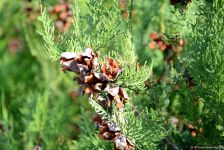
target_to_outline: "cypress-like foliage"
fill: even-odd
[[[0,3],[0,116],[0,150],[9,150],[25,149],[44,150],[79,150],[98,149],[102,150],[115,149],[119,150],[192,149],[222,149],[224,141],[223,99],[224,93],[224,32],[224,0],[86,0],[64,0],[58,1],[52,0],[44,1],[24,0],[16,3],[12,0],[2,1]]]

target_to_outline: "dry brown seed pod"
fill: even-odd
[[[104,132],[108,131],[108,127],[107,124],[101,124],[99,130],[100,132]]]
[[[69,28],[71,25],[71,23],[73,19],[71,12],[71,7],[69,3],[63,1],[63,2],[60,3],[54,7],[51,11],[54,16],[55,14],[56,19],[55,23],[55,27],[61,32],[66,32]]]
[[[120,87],[119,90],[119,94],[121,97],[122,98],[126,100],[129,99],[128,95],[124,89]]]
[[[101,91],[103,86],[103,84],[101,83],[96,83],[93,88],[96,90]]]
[[[89,94],[94,93],[94,90],[90,87],[85,87],[84,92],[85,94]]]
[[[75,73],[79,72],[79,67],[78,67],[76,62],[72,60],[68,60],[70,61],[61,61],[61,67],[63,71],[68,71],[77,72]]]
[[[77,53],[73,52],[63,52],[60,57],[60,60],[69,60],[73,59],[77,57]]]
[[[100,133],[99,136],[101,139],[106,140],[110,140],[114,139],[115,135],[114,133],[110,132],[102,132],[104,133]]]
[[[127,143],[126,138],[124,134],[121,134],[115,141],[115,146],[116,150],[125,150],[127,145]]]
[[[98,95],[97,95],[96,99],[101,102],[105,102],[107,99],[102,96]]]
[[[116,79],[120,73],[121,73],[122,69],[123,68],[119,67],[118,62],[111,58],[109,58],[106,62],[105,61],[101,67],[101,70],[103,78],[104,79],[108,81],[112,81]]]
[[[93,74],[91,74],[84,77],[84,82],[87,83],[91,82],[93,78]]]
[[[110,122],[108,123],[107,123],[109,130],[109,131],[116,132],[120,132],[120,128],[116,126],[118,125],[114,124],[116,123]]]
[[[108,86],[103,90],[112,96],[117,96],[119,92],[119,87],[112,87],[112,88]],[[108,87],[109,87],[109,88],[108,89]]]
[[[126,137],[127,143],[126,150],[135,150],[134,144],[127,138]]]
[[[89,58],[84,58],[84,61],[88,67],[91,67],[92,60]]]
[[[94,124],[98,126],[99,127],[102,122],[102,119],[100,115],[96,114],[95,116],[94,114],[93,120]]]
[[[116,105],[118,109],[122,109],[123,107],[123,103],[121,101],[119,96],[117,95],[118,96],[114,96],[114,100],[115,104]]]
[[[77,64],[78,70],[79,68],[79,73],[83,75],[87,75],[86,74],[89,70],[89,68],[85,65],[81,64]]]
[[[95,57],[95,55],[92,49],[90,48],[86,48],[82,54],[80,54],[84,57],[92,58],[94,55]]]

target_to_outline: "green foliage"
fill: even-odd
[[[117,83],[123,87],[133,90],[137,90],[135,91],[142,90],[142,92],[145,88],[145,83],[144,83],[149,77],[151,73],[151,68],[145,64],[140,68],[136,65],[125,66],[124,68],[124,72],[119,76],[119,83]],[[133,82],[130,82],[131,81]]]
[[[102,116],[102,119],[109,120],[110,120],[111,116],[110,115],[107,111],[108,110],[106,110],[100,105],[96,102],[97,101],[91,98],[89,98],[89,103],[95,111],[95,112],[101,116]]]
[[[196,86],[193,92],[194,96],[197,97],[202,98],[204,105],[202,118],[204,119],[204,124],[205,128],[208,128],[204,136],[210,137],[202,143],[209,144],[219,144],[223,143],[223,135],[224,131],[217,126],[223,125],[224,121],[222,117],[224,115],[223,112],[224,101],[223,100],[224,88],[223,84],[224,78],[224,59],[223,55],[224,51],[224,45],[221,44],[224,37],[224,31],[223,27],[224,19],[224,0],[218,0],[213,2],[207,1],[198,3],[199,7],[200,5],[196,23],[192,25],[193,31],[190,35],[191,39],[190,42],[189,49],[192,49],[189,55],[190,57],[188,65],[189,65],[190,72],[196,84]],[[217,138],[220,140],[218,141],[209,140],[213,138]],[[214,124],[214,128],[208,124]]]
[[[57,42],[54,39],[54,28],[45,9],[42,14],[39,18],[42,24],[42,28],[39,26],[38,32],[43,38],[45,42],[45,49],[49,54],[50,58],[54,60],[58,59],[58,57],[62,51],[76,51],[74,52],[82,51],[86,47],[91,47],[97,51],[101,50],[103,52],[108,52],[108,48],[113,49],[119,51],[119,46],[114,43],[119,43],[119,42],[123,36],[124,32],[120,31],[121,24],[122,19],[120,15],[120,11],[118,8],[118,2],[119,1],[115,0],[111,3],[105,2],[101,0],[96,3],[94,0],[89,0],[91,1],[87,2],[88,10],[86,14],[81,14],[77,2],[76,2],[73,10],[74,18],[73,28],[74,30],[67,34],[70,36],[65,36],[60,38]],[[56,43],[58,42],[61,44]]]
[[[157,113],[159,112],[153,111],[151,108],[150,112],[146,107],[141,113],[135,111],[132,107],[129,102],[129,104],[127,104],[125,109],[122,113],[116,110],[116,108],[114,109],[115,115],[112,120],[120,127],[122,131],[135,145],[137,149],[145,149],[143,150],[150,149],[156,149],[157,146],[160,140],[164,138],[167,134],[166,130],[162,125],[163,120],[164,122],[164,118]]]
[[[50,99],[50,94],[46,92],[39,94],[30,94],[32,95],[27,97],[27,102],[23,105],[26,106],[21,108],[23,125],[25,127],[25,131],[23,133],[23,139],[25,143],[27,143],[26,147],[24,148],[27,149],[32,148],[34,144],[39,145],[37,144],[41,144],[42,147],[46,149],[53,149],[62,147],[66,148],[63,146],[64,142],[68,139],[68,136],[72,130],[71,131],[70,124],[70,118],[74,111],[73,111],[72,107],[73,106],[68,103],[64,103],[63,99],[57,101],[57,104],[53,102],[53,99]],[[67,112],[67,113],[62,109],[59,108],[66,108]],[[67,129],[66,131],[63,129]]]
[[[110,3],[103,0],[101,0],[96,3],[95,0],[90,0],[87,4],[88,8],[88,12],[82,16],[80,16],[79,22],[77,22],[81,24],[78,26],[82,25],[82,29],[80,30],[82,37],[81,36],[79,45],[81,45],[84,47],[89,46],[93,48],[94,49],[99,50],[103,48],[113,47],[114,49],[118,49],[118,47],[116,48],[117,44],[116,44],[120,39],[120,34],[123,34],[120,30],[121,25],[121,21],[122,19],[120,15],[120,11],[118,7],[118,0],[114,0]],[[105,7],[105,5],[109,6],[110,7]],[[72,37],[76,39],[76,36]]]
[[[147,63],[141,66],[139,64],[137,61],[137,57],[135,52],[135,48],[133,44],[132,37],[129,32],[126,35],[124,40],[122,44],[121,42],[122,49],[124,49],[123,55],[119,55],[121,54],[115,52],[111,54],[113,57],[117,58],[117,59],[119,63],[123,68],[123,71],[121,75],[119,76],[117,84],[123,87],[127,88],[131,90],[139,91],[143,91],[145,88],[145,81],[150,77],[152,70],[152,68],[147,65]]]
[[[91,120],[94,111],[102,116],[105,120],[115,122],[121,130],[135,145],[135,149],[189,149],[193,146],[218,146],[224,144],[224,122],[223,118],[224,96],[224,47],[223,43],[224,35],[223,27],[224,21],[224,0],[194,0],[186,5],[179,4],[174,6],[169,5],[169,0],[126,0],[125,8],[121,12],[119,0],[82,0],[68,1],[72,4],[73,14],[72,26],[64,33],[57,30],[54,25],[55,21],[50,10],[59,2],[54,0],[42,1],[42,10],[36,1],[25,1],[1,0],[0,5],[0,107],[0,150],[34,149],[34,146],[40,144],[43,149],[77,150],[84,149],[113,149],[113,143],[101,140]],[[65,74],[59,70],[59,58],[61,53],[66,51],[79,52],[87,47],[91,47],[100,54],[100,61],[112,56],[124,69],[113,85],[122,87],[128,91],[129,100],[125,103],[124,110],[118,111],[114,105],[112,110],[106,110],[96,102],[93,98],[88,100],[85,96],[76,97],[72,102],[69,93],[76,91],[78,85],[71,80],[73,74]],[[180,55],[168,63],[166,59],[167,51],[162,51],[157,47],[151,50],[148,45],[151,40],[148,35],[153,31],[164,34],[163,40],[170,44],[178,44],[178,39],[183,37],[186,41],[186,45]],[[19,45],[17,50],[13,49],[13,42]],[[130,15],[127,18],[122,14],[126,12]],[[42,11],[37,20],[38,9]],[[189,85],[191,76],[194,84]],[[189,125],[193,125],[193,129],[189,129]]]
[[[8,127],[3,129],[6,131],[4,133],[1,129],[0,133],[3,135],[0,137],[0,142],[6,144],[0,144],[0,148],[3,149],[7,149],[11,150],[13,149],[17,149],[18,145],[18,143],[17,142],[14,133],[15,135],[14,124],[12,118],[12,117],[7,110],[5,101],[6,101],[5,97],[2,93],[1,98],[1,114],[0,112],[1,121],[0,123],[4,126]]]
[[[43,29],[39,29],[38,32],[43,38],[45,42],[44,47],[44,48],[48,53],[51,59],[56,60],[57,60],[59,55],[60,55],[60,51],[59,53],[57,45],[54,39],[55,37],[54,38],[55,32],[55,28],[51,21],[46,13],[46,9],[42,10],[42,7],[41,10],[42,15],[40,16],[39,16],[38,20],[41,21]]]
[[[85,149],[102,150],[109,149],[113,149],[113,147],[112,143],[103,141],[103,140],[99,138],[95,128],[90,118],[88,116],[92,114],[86,113],[80,118],[79,123],[80,133],[79,137],[79,141],[74,141],[70,149],[73,150]],[[84,113],[83,111],[82,113]]]

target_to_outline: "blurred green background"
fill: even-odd
[[[88,103],[82,99],[78,100],[76,84],[71,80],[73,76],[65,74],[60,70],[59,61],[55,62],[51,61],[46,53],[43,49],[43,41],[36,31],[37,27],[40,23],[37,20],[38,15],[40,15],[40,6],[38,0],[1,0],[0,3],[0,86],[0,150],[34,149],[34,146],[41,144],[47,149],[53,149],[63,147],[64,143],[69,143],[69,139],[77,139],[78,133],[79,131],[76,124],[78,121],[81,109],[87,107],[85,103]],[[59,3],[59,1],[52,0],[42,1],[42,6],[49,10],[50,9]],[[85,1],[80,1],[80,6],[85,5]],[[43,143],[42,138],[45,139]]]
[[[40,14],[40,3],[49,12],[51,19],[55,19],[51,14],[51,10],[61,1],[51,0],[44,0],[40,1],[36,0],[1,0],[0,3],[0,92],[1,99],[0,108],[0,149],[6,150],[13,149],[33,149],[35,146],[40,145],[47,149],[67,149],[72,147],[74,149],[82,149],[82,143],[73,144],[72,140],[77,140],[80,132],[88,135],[91,131],[94,133],[88,136],[95,138],[84,139],[78,138],[85,142],[91,139],[96,141],[89,141],[97,146],[104,145],[98,138],[92,125],[90,115],[92,111],[85,97],[78,96],[78,88],[76,83],[72,81],[72,74],[64,74],[60,69],[59,61],[51,61],[43,48],[44,42],[36,31],[40,27],[40,23],[37,19]],[[153,68],[155,72],[154,78],[159,80],[163,74],[165,62],[163,58],[163,53],[158,50],[150,50],[148,44],[150,41],[149,34],[154,31],[159,33],[170,32],[174,33],[178,31],[178,27],[172,24],[167,20],[172,18],[169,10],[170,8],[168,0],[152,1],[142,0],[138,1],[134,1],[133,6],[130,6],[130,1],[124,1],[120,0],[121,14],[126,20],[127,15],[127,10],[132,7],[132,20],[131,24],[135,42],[136,52],[139,58],[139,62],[143,64],[146,60],[150,65],[153,61]],[[157,101],[159,93],[155,96],[146,92],[146,98],[150,95],[155,98],[149,101],[140,96],[141,101],[134,102],[141,107],[146,106],[150,108],[157,106],[159,111],[164,106],[164,102]],[[85,0],[78,0],[77,2],[82,14],[88,11]],[[111,2],[109,0],[105,0],[106,4]],[[111,148],[111,144],[104,146]],[[75,4],[72,0],[68,3]],[[167,96],[163,91],[162,96]],[[158,91],[160,87],[153,89]],[[125,26],[122,30],[127,30]]]

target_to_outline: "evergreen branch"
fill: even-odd
[[[188,63],[190,72],[196,85],[193,91],[189,92],[195,97],[198,97],[202,99],[204,105],[202,115],[203,113],[203,118],[204,128],[207,129],[206,135],[203,139],[204,143],[216,145],[221,144],[224,139],[222,135],[220,135],[221,132],[224,133],[224,129],[217,128],[221,124],[223,124],[223,119],[221,119],[224,114],[223,112],[224,100],[223,102],[224,88],[224,83],[223,85],[224,77],[224,59],[223,55],[224,51],[224,45],[220,44],[222,39],[224,38],[224,31],[223,27],[224,19],[224,0],[217,0],[215,1],[208,1],[198,2],[198,11],[196,23],[192,27],[193,31],[190,35],[191,39],[190,44],[188,48],[192,51],[189,52],[189,59]],[[216,128],[210,127],[210,123],[217,127]],[[213,141],[214,138],[219,138],[219,141]],[[213,118],[212,120],[208,118]]]
[[[115,109],[113,109],[115,116],[114,118],[113,116],[113,121],[120,127],[122,131],[135,145],[137,149],[142,149],[146,150],[150,149],[154,150],[158,144],[158,142],[164,138],[167,134],[167,132],[163,126],[162,125],[162,121],[165,120],[161,117],[160,117],[158,113],[152,110],[149,112],[147,108],[143,111],[137,117],[135,111],[133,111],[131,105],[127,104],[122,116],[121,118],[120,113],[120,112]]]
[[[89,97],[89,102],[92,107],[93,109],[94,107],[95,112],[101,116],[103,120],[104,119],[109,121],[110,119],[111,121],[111,117],[109,113],[100,105],[92,98],[92,96]]]
[[[113,57],[117,58],[118,61],[121,66],[123,66],[123,71],[121,75],[119,76],[118,81],[118,85],[122,86],[122,87],[137,91],[143,91],[145,88],[145,83],[144,83],[150,76],[152,71],[152,67],[150,67],[145,63],[143,66],[139,67],[137,61],[137,57],[135,53],[135,49],[132,41],[132,37],[130,32],[128,32],[126,36],[122,45],[124,52],[124,54],[123,55],[119,55],[119,54],[115,52],[111,54]]]
[[[124,66],[124,70],[120,76],[119,77],[118,84],[123,87],[133,90],[142,91],[145,89],[145,81],[150,77],[152,70],[152,68],[146,65],[146,63],[140,68],[139,69],[137,65]]]
[[[196,23],[192,28],[194,28],[194,34],[191,35],[192,39],[191,44],[189,47],[191,49],[195,49],[197,46],[197,50],[192,51],[193,59],[189,59],[192,61],[187,63],[191,64],[190,65],[190,72],[197,83],[198,87],[197,88],[197,93],[206,100],[210,101],[222,99],[222,97],[219,97],[219,92],[222,92],[223,86],[219,83],[222,79],[223,71],[224,69],[222,64],[224,63],[223,55],[223,45],[219,45],[220,40],[223,36],[224,31],[222,24],[224,19],[223,14],[223,1],[219,0],[216,2],[206,2],[205,4],[201,4],[200,7],[201,9],[199,10],[200,14]],[[208,9],[211,4],[212,7]],[[203,21],[203,26],[202,24]]]
[[[54,38],[55,40],[55,36],[54,34],[55,28],[53,24],[52,26],[52,22],[49,18],[47,14],[46,9],[42,10],[42,7],[41,10],[41,16],[38,17],[38,19],[42,24],[42,28],[38,29],[37,30],[38,33],[42,36],[44,41],[45,41],[44,48],[47,53],[48,53],[49,57],[53,60],[57,60],[59,55],[60,55],[60,52],[58,51],[57,44],[56,45]]]
[[[79,124],[80,131],[79,140],[75,141],[73,141],[73,143],[70,149],[70,150],[85,149],[97,150],[99,149],[104,150],[108,149],[108,150],[113,148],[113,147],[112,143],[103,141],[102,138],[101,140],[97,134],[96,130],[93,125],[92,122],[92,120],[88,117],[92,114],[86,113],[85,114],[81,116],[80,120],[78,126]]]

